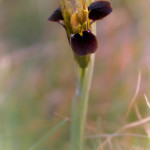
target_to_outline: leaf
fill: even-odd
[[[67,119],[66,119],[62,121],[48,133],[40,139],[39,140],[38,142],[32,145],[29,149],[30,150],[34,150],[41,146],[46,140],[50,137],[59,129],[67,122]]]

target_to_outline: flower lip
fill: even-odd
[[[88,8],[89,12],[89,19],[93,20],[94,21],[102,19],[112,12],[112,8],[110,2],[106,1],[95,1],[97,2],[93,2]]]
[[[64,18],[63,18],[60,6],[59,6],[48,19],[49,21],[58,22],[62,20],[64,20]]]
[[[84,31],[81,36],[79,33],[75,34],[72,34],[70,39],[71,41],[71,43],[70,43],[73,50],[77,55],[84,56],[88,54],[93,53],[97,50],[98,46],[98,44],[96,36],[89,30],[88,31]]]

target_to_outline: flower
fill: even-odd
[[[91,5],[87,6],[86,0],[76,0],[76,3],[74,7],[68,0],[60,0],[60,5],[53,13],[49,18],[48,20],[50,21],[57,22],[62,25],[65,29],[68,37],[69,42],[75,55],[76,56],[80,57],[89,55],[97,50],[98,46],[98,42],[96,37],[92,32],[92,23],[98,20],[102,19],[112,12],[112,8],[110,2],[106,1],[97,1],[92,3]]]

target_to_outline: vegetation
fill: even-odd
[[[70,134],[71,102],[75,87],[75,74],[73,56],[63,28],[56,24],[48,22],[47,19],[58,5],[55,0],[48,0],[42,1],[38,0],[20,0],[6,1],[2,0],[0,4],[0,83],[0,150],[27,150],[30,148],[49,132],[55,130],[52,136],[47,136],[47,139],[38,146],[37,150],[47,150],[51,149],[56,150],[60,149],[63,150],[70,149]],[[134,150],[149,150],[150,144],[148,137],[150,131],[149,122],[150,110],[149,108],[150,96],[149,92],[150,88],[150,78],[149,57],[150,53],[149,48],[149,15],[150,11],[148,2],[139,0],[111,0],[114,10],[112,14],[103,21],[97,22],[97,36],[99,43],[99,48],[96,53],[94,73],[89,102],[89,109],[85,132],[86,150],[125,150],[129,149]],[[65,123],[56,131],[57,127]],[[128,109],[130,110],[127,116]]]

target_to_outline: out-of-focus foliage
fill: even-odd
[[[7,1],[1,0],[0,3],[0,150],[26,150],[51,129],[64,117],[70,117],[71,103],[75,88],[75,65],[72,53],[64,29],[57,24],[48,22],[47,19],[49,16],[58,5],[58,1],[50,0],[17,0]],[[96,60],[93,81],[90,96],[90,102],[88,114],[88,119],[87,123],[95,128],[98,117],[101,121],[101,126],[98,133],[111,133],[118,129],[122,125],[122,121],[135,92],[139,69],[142,74],[140,89],[137,99],[138,106],[143,117],[149,115],[150,113],[144,101],[144,92],[150,98],[149,89],[150,91],[150,32],[149,28],[150,22],[149,16],[150,12],[150,1],[132,0],[111,0],[114,10],[112,14],[102,21],[97,24],[97,34],[99,42],[99,48],[96,54]],[[70,124],[68,123],[61,131],[57,132],[53,138],[49,138],[38,150],[60,149],[63,150],[70,149]],[[113,145],[115,150],[119,147],[126,150],[130,148],[142,150],[146,147],[147,140],[131,137],[125,137],[114,141]],[[137,117],[133,108],[126,122],[136,121]],[[145,133],[143,127],[140,127],[130,131],[137,133]],[[88,140],[87,146],[90,150],[95,140]],[[95,134],[87,130],[86,135]],[[54,115],[55,112],[60,115]]]

